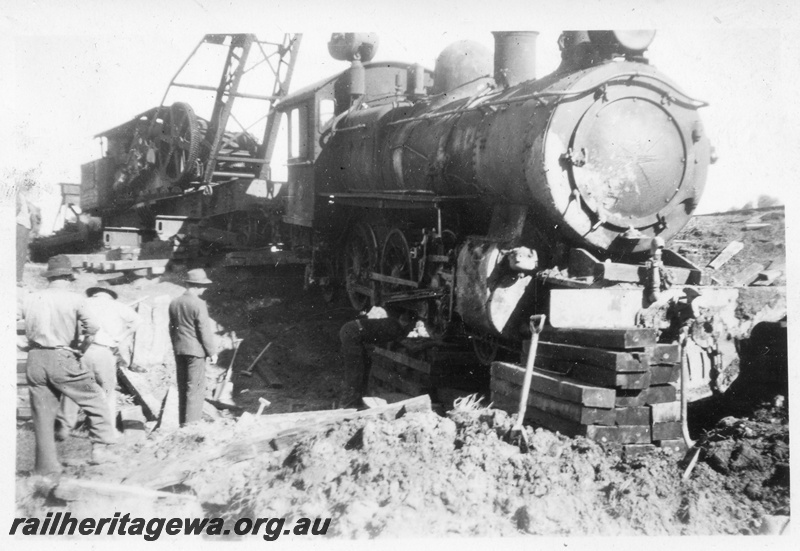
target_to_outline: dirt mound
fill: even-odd
[[[744,403],[737,393],[725,414],[712,404],[715,416],[695,414],[694,437],[701,437],[702,455],[687,481],[681,480],[686,464],[660,450],[628,460],[584,438],[571,439],[542,429],[528,429],[531,450],[524,454],[503,440],[512,423],[504,412],[489,410],[451,412],[445,417],[421,412],[394,419],[361,419],[348,421],[305,439],[286,451],[268,452],[234,463],[205,459],[259,430],[260,418],[247,423],[226,417],[171,432],[157,431],[120,445],[125,463],[88,467],[89,441],[78,437],[58,444],[66,476],[147,485],[146,476],[169,479],[167,466],[190,467],[191,475],[171,490],[195,492],[208,517],[332,517],[328,536],[353,538],[464,535],[588,535],[743,534],[760,532],[762,519],[789,514],[788,423],[785,406],[742,410]],[[329,304],[302,289],[302,270],[208,268],[213,284],[205,295],[222,340],[221,367],[229,366],[232,352],[226,333],[232,330],[242,339],[234,372],[247,367],[270,341],[275,343],[259,365],[282,384],[267,383],[262,376],[234,376],[236,404],[252,414],[263,396],[272,403],[267,414],[330,409],[342,376],[337,330],[356,313],[341,304]],[[715,275],[725,283],[753,262],[781,267],[784,238],[783,210],[772,213],[741,213],[696,217],[678,238],[687,249],[696,249],[703,265],[735,238],[746,247]],[[152,303],[159,297],[180,295],[186,266],[175,266],[157,281],[137,280],[115,286],[121,301]],[[17,427],[17,507],[31,515],[47,509],[25,484],[33,464],[33,429],[29,423]],[[175,379],[169,349],[163,363],[142,374],[159,397]],[[26,265],[26,288],[37,289],[46,285],[40,275],[44,265]],[[81,272],[73,286],[78,292],[97,283],[97,275]],[[144,471],[138,480],[125,478],[138,469]]]
[[[726,476],[726,487],[734,493],[742,494],[761,505],[765,513],[788,515],[790,510],[789,481],[789,430],[784,412],[761,409],[754,420],[730,417],[722,418],[717,427],[706,435],[702,444],[702,456],[705,462],[718,473]]]
[[[738,274],[752,264],[759,263],[766,269],[785,271],[786,254],[785,239],[785,207],[774,207],[767,209],[759,209],[695,216],[689,222],[675,237],[670,246],[674,251],[688,253],[696,257],[697,265],[703,267],[733,241],[738,241],[744,244],[742,250],[713,275],[723,284],[730,284]],[[785,273],[774,283],[778,285],[786,285]]]
[[[332,517],[328,536],[355,538],[410,536],[414,536],[539,534],[546,535],[622,535],[737,534],[757,532],[763,514],[781,511],[770,502],[749,496],[727,476],[700,462],[689,481],[683,482],[676,458],[659,450],[627,461],[584,438],[571,439],[545,430],[527,428],[531,451],[525,454],[502,438],[512,426],[508,415],[498,410],[452,412],[445,418],[432,413],[413,413],[396,420],[362,419],[345,422],[326,433],[307,438],[285,454],[264,455],[231,469],[198,473],[189,484],[194,488],[224,488],[225,497],[204,492],[199,496],[214,513],[232,519],[242,516]]]

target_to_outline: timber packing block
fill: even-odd
[[[680,421],[681,406],[679,401],[675,401],[673,402],[669,402],[649,405],[648,407],[651,412],[651,422],[654,424],[659,423]]]
[[[632,390],[620,389],[616,391],[615,402],[615,407],[619,408],[626,407],[637,407],[645,405],[644,401],[643,390]]]
[[[540,336],[540,342],[561,343],[615,349],[639,349],[656,345],[656,331],[651,329],[631,327],[629,328],[607,329],[581,328],[565,328],[561,329],[551,328],[545,329]]]
[[[650,427],[646,426],[616,426],[610,427],[593,425],[586,427],[585,436],[601,443],[646,444],[651,443],[651,434]]]
[[[681,422],[665,422],[663,423],[654,423],[651,428],[651,432],[653,440],[670,440],[680,438],[682,435]]]
[[[662,440],[658,440],[654,441],[655,445],[673,454],[684,454],[688,449],[685,442],[682,437],[676,439]]]
[[[619,373],[583,364],[574,364],[569,374],[571,377],[584,382],[604,387],[613,387],[623,389],[646,389],[650,384],[650,378],[651,376],[649,372],[631,373]]]
[[[582,424],[614,425],[615,420],[615,412],[611,409],[593,408],[551,397],[537,392],[531,391],[528,398],[528,405],[559,417]],[[498,398],[501,402],[505,398],[509,398],[515,403],[519,403],[521,387],[500,379],[491,381],[491,386],[493,402],[498,393],[503,396]]]
[[[427,394],[431,389],[429,384],[424,385],[414,381],[393,369],[391,360],[375,357],[370,372],[370,380],[371,384],[377,384],[391,391],[398,391],[413,396]]]
[[[651,386],[642,391],[641,397],[644,405],[656,404],[668,402],[675,402],[677,399],[677,391],[675,387],[668,384],[669,385]]]
[[[651,430],[649,425],[633,426],[607,426],[582,424],[542,410],[535,407],[527,407],[525,420],[552,431],[556,431],[567,436],[583,436],[605,444],[651,444]],[[498,395],[494,406],[507,411],[516,411],[519,402],[503,395]]]
[[[591,407],[610,409],[614,407],[615,394],[613,389],[602,388],[584,384],[564,377],[542,373],[534,369],[531,387],[537,392],[567,401]],[[501,379],[521,386],[524,380],[525,370],[517,365],[500,362],[493,362],[491,368],[491,379]]]
[[[615,423],[618,425],[651,425],[651,414],[650,409],[646,406],[637,406],[635,407],[615,408],[616,416]]]
[[[407,346],[404,340],[400,348],[392,351],[376,346],[372,352],[372,367],[369,384],[383,391],[399,392],[412,396],[430,393],[436,388],[445,387],[476,392],[484,390],[488,373],[464,368],[470,361],[475,362],[471,344],[467,351],[461,343],[443,346]],[[468,351],[470,360],[466,360]]]
[[[653,351],[651,354],[651,364],[678,364],[680,361],[680,345],[676,343],[676,344],[656,344]]]
[[[597,348],[540,342],[537,349],[537,363],[546,358],[557,360],[561,360],[595,366],[616,372],[643,372],[648,370],[650,363],[648,355],[639,351],[634,353],[614,351]],[[527,356],[527,350],[523,350],[523,355]],[[529,350],[529,341],[527,346]]]
[[[678,382],[680,374],[680,365],[653,365],[650,367],[651,377],[651,385],[661,385]]]

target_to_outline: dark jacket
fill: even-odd
[[[205,301],[187,291],[182,295],[171,301],[169,308],[170,328],[170,334],[175,355],[187,355],[199,357],[213,356],[216,352],[216,339]]]

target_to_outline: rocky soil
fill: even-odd
[[[230,521],[242,516],[274,517],[332,517],[328,537],[363,538],[540,534],[554,536],[756,534],[766,529],[775,515],[790,515],[788,397],[766,396],[745,412],[722,399],[697,405],[689,412],[694,435],[699,435],[698,462],[689,469],[693,451],[684,458],[660,450],[628,459],[585,438],[571,439],[541,428],[527,427],[530,449],[525,453],[506,439],[512,424],[507,414],[480,404],[452,409],[452,404],[440,404],[432,412],[412,413],[396,418],[352,419],[302,439],[294,446],[238,461],[201,460],[217,449],[254,435],[269,420],[241,414],[255,412],[261,396],[271,402],[266,414],[330,409],[334,407],[342,372],[338,349],[338,328],[357,313],[342,304],[327,304],[320,293],[302,290],[302,271],[286,268],[268,270],[212,268],[208,271],[215,282],[206,296],[224,347],[218,368],[209,368],[209,390],[232,356],[229,330],[242,339],[234,371],[246,368],[269,341],[274,343],[258,370],[273,377],[234,375],[236,408],[184,429],[126,432],[118,447],[123,463],[88,466],[89,443],[83,432],[58,445],[66,477],[143,484],[142,478],[183,462],[190,472],[181,483],[166,490],[196,495],[207,516],[220,516]],[[696,217],[678,238],[704,244],[698,252],[708,261],[732,239],[744,240],[745,248],[719,276],[725,280],[750,263],[778,259],[785,240],[762,242],[783,233],[783,210],[760,230],[742,230],[742,224],[763,212]],[[62,507],[38,489],[42,486],[33,475],[33,434],[30,422],[17,423],[16,503],[18,515],[42,514]],[[182,293],[181,278],[187,267],[178,265],[158,280],[129,282],[116,286],[123,301]],[[152,388],[163,390],[174,382],[174,365],[169,352],[162,363],[144,374]],[[30,264],[26,272],[27,288],[40,287],[42,265]],[[79,275],[74,288],[81,291],[95,283],[96,276],[88,273]],[[133,400],[122,393],[120,400],[129,404]]]

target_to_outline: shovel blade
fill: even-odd
[[[222,404],[234,406],[235,404],[233,400],[233,383],[229,381],[223,383],[215,392],[214,396],[214,400]]]

